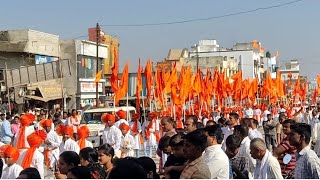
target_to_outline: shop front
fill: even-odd
[[[81,79],[79,80],[80,86],[80,108],[83,109],[89,107],[95,107],[96,105],[96,84],[94,81],[94,79]],[[98,96],[100,100],[103,96],[103,82],[105,82],[105,80],[100,80],[100,81],[98,84]],[[102,105],[105,103],[99,103]]]

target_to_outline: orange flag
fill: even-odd
[[[306,98],[307,88],[307,84],[305,81],[302,86],[302,88],[300,92],[300,96],[302,100],[305,100]]]
[[[141,71],[140,60],[139,58],[138,72],[137,76],[137,80],[136,95],[137,99],[136,104],[136,108],[139,113],[140,111],[140,94],[142,90],[142,80]]]
[[[123,71],[121,78],[120,85],[118,91],[114,94],[116,95],[115,100],[115,104],[117,105],[120,99],[126,96],[126,94],[128,90],[128,65],[127,63]]]
[[[119,87],[118,86],[118,75],[119,65],[118,58],[116,50],[116,48],[114,48],[114,65],[111,69],[112,72],[110,80],[111,86],[113,92],[116,93]]]
[[[295,96],[296,94],[300,94],[300,75],[298,75],[298,78],[295,84],[293,91],[293,95]]]
[[[101,70],[96,74],[95,79],[95,83],[99,82],[102,76],[102,70]]]
[[[148,59],[147,64],[145,68],[144,75],[146,79],[146,83],[147,95],[147,105],[148,103],[151,95],[152,79],[152,69],[150,59]]]
[[[317,75],[317,83],[319,89],[320,87],[320,75]]]
[[[242,71],[237,72],[236,74],[232,75],[231,79],[235,80],[234,81],[233,85],[234,85],[233,89],[236,91],[241,90],[242,86]]]

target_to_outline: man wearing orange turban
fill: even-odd
[[[77,130],[80,126],[81,117],[82,116],[78,115],[78,113],[76,109],[72,109],[72,116],[69,117],[67,121],[67,125],[73,127],[73,132],[74,134],[73,135],[75,139],[76,137]]]
[[[107,113],[103,115],[102,114],[101,121],[105,123],[106,123],[105,129],[104,129],[102,137],[103,143],[106,143],[112,146],[115,152],[115,156],[120,157],[121,155],[120,147],[121,139],[122,134],[120,130],[114,125],[115,121],[115,116],[112,114]]]
[[[116,121],[114,125],[119,128],[120,124],[125,123],[128,125],[129,125],[128,121],[126,120],[127,118],[127,113],[125,111],[121,110],[120,110],[116,112],[116,115],[118,120]]]
[[[30,147],[27,140],[27,136],[31,134],[34,130],[34,128],[30,126],[29,125],[34,121],[36,117],[32,114],[28,113],[23,115],[20,117],[20,128],[16,134],[14,138],[13,146],[19,149],[26,149]]]
[[[42,178],[44,178],[44,155],[39,151],[39,147],[46,139],[46,133],[42,130],[36,130],[36,131],[30,134],[27,138],[27,140],[30,146],[30,148],[21,152],[21,157],[20,155],[19,161],[21,165],[24,169],[31,167],[38,169],[39,173]]]
[[[3,148],[4,152],[3,151],[5,162],[7,166],[3,169],[1,179],[15,179],[19,176],[20,172],[24,169],[21,166],[16,163],[18,161],[20,154],[18,149],[9,145]]]
[[[56,162],[56,158],[57,160],[59,156],[59,147],[61,143],[61,141],[58,135],[52,128],[53,123],[52,120],[46,119],[47,120],[43,120],[40,122],[40,126],[44,129],[47,134],[47,137],[45,141],[44,142],[44,157],[46,166],[50,169],[53,168]]]
[[[119,127],[122,133],[121,140],[120,151],[121,149],[121,158],[128,157],[132,157],[134,156],[134,152],[133,148],[135,144],[134,139],[134,137],[129,133],[128,133],[130,130],[130,126],[125,123],[121,123]]]
[[[157,147],[156,137],[155,133],[158,128],[157,127],[157,113],[155,112],[150,112],[148,115],[148,120],[142,123],[142,134],[145,139],[144,148],[144,152],[145,156],[152,158],[152,149]],[[149,149],[149,151],[147,154],[147,149]],[[158,126],[159,128],[159,125]]]
[[[80,148],[80,150],[86,147],[90,147],[93,148],[93,146],[92,142],[91,142],[85,139],[89,136],[90,132],[87,126],[85,125],[84,125],[80,127],[77,132],[79,139],[77,142]]]
[[[139,122],[140,116],[141,115],[136,113],[132,115],[132,119],[129,123],[129,124],[131,128],[130,133],[131,131],[131,134],[134,138],[135,144],[133,148],[135,152],[135,157],[139,158],[137,157],[139,156],[139,152],[141,141],[141,123]]]
[[[74,133],[73,127],[69,126],[65,126],[64,124],[61,124],[57,126],[56,131],[58,135],[63,136],[63,140],[61,144],[60,145],[59,150],[60,148],[60,154],[64,152],[65,151],[73,151],[79,154],[80,150],[80,148],[77,142],[73,140],[73,131]]]

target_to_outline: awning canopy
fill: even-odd
[[[39,89],[40,93],[41,93],[42,97],[37,96],[27,95],[25,97],[33,99],[42,101],[47,102],[51,100],[59,99],[63,98],[63,92],[60,79],[53,79],[55,80],[51,80],[39,82],[28,85],[27,89],[30,90],[34,90]]]

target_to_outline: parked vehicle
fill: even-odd
[[[90,133],[89,137],[87,139],[92,142],[94,147],[98,147],[102,144],[102,140],[101,136],[102,136],[105,126],[106,125],[101,122],[101,116],[105,113],[113,113],[122,110],[127,112],[128,116],[127,120],[130,121],[133,113],[136,113],[136,108],[131,106],[124,106],[120,107],[110,107],[104,108],[90,109],[83,112],[82,117],[81,124],[84,124],[88,126]]]

